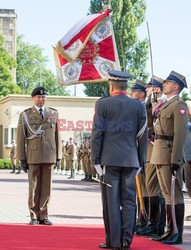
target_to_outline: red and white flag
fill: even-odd
[[[108,70],[113,69],[120,70],[120,66],[115,41],[112,24],[110,20],[110,16],[111,10],[106,11],[98,14],[89,15],[82,19],[68,31],[64,37],[57,43],[54,49],[54,55],[58,79],[59,83],[63,85],[67,85],[83,83],[98,82],[103,82],[108,80]]]

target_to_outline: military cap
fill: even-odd
[[[139,90],[144,92],[145,94],[146,92],[146,90],[144,82],[140,80],[137,80],[131,89],[134,90]]]
[[[38,87],[34,89],[33,90],[31,94],[32,97],[38,95],[46,95],[46,91],[44,87]]]
[[[160,87],[161,91],[163,89],[163,85],[162,85],[164,81],[164,80],[154,75],[153,76],[150,81],[147,85],[149,88],[149,86]]]
[[[109,77],[108,78],[109,80],[122,81],[126,81],[130,78],[134,78],[133,76],[125,72],[124,72],[117,70],[109,70],[108,73]]]
[[[170,75],[163,81],[165,82],[169,81],[171,82],[175,82],[181,86],[183,88],[181,89],[186,88],[187,88],[187,85],[186,78],[182,75],[174,71],[171,71]]]

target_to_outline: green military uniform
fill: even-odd
[[[186,85],[186,81],[184,77],[176,72],[172,71],[163,85],[164,94],[167,94],[168,101],[160,108],[154,125],[155,131],[155,140],[151,160],[151,164],[156,164],[158,180],[167,206],[167,218],[168,228],[167,233],[156,239],[166,244],[178,244],[182,243],[182,238],[184,214],[184,202],[182,190],[182,173],[184,160],[183,159],[183,149],[186,137],[188,117],[188,109],[184,101],[179,99],[178,90],[183,89]],[[172,176],[176,174],[177,178],[175,184],[175,197],[174,199],[175,207],[171,206],[172,202],[171,197],[171,188]],[[173,233],[175,226],[173,223],[173,219],[177,221],[178,233]],[[175,210],[176,216],[174,218],[172,213],[173,207]],[[171,90],[169,92],[169,85],[171,86]],[[179,89],[174,90],[177,85]]]
[[[15,173],[16,165],[16,145],[14,141],[12,143],[12,147],[11,147],[9,156],[11,160],[12,168],[12,172],[10,173]]]
[[[30,212],[31,221],[33,220],[37,220],[40,222],[48,219],[48,206],[50,199],[51,189],[52,173],[53,167],[58,159],[61,159],[61,142],[57,128],[56,120],[58,119],[58,111],[52,108],[44,107],[44,118],[40,115],[35,106],[22,112],[19,119],[19,123],[17,129],[17,157],[21,162],[26,161],[28,165],[29,191],[29,195],[28,204]],[[33,223],[37,225],[37,222]]]

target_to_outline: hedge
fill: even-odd
[[[11,165],[11,160],[9,159],[0,159],[0,169],[7,169],[11,168],[12,164]]]

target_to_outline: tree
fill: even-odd
[[[45,87],[47,91],[47,94],[52,95],[68,95],[68,92],[66,92],[65,87],[61,86],[57,84],[57,80],[52,71],[47,69],[46,68],[46,64],[48,60],[47,57],[46,57],[42,55],[43,49],[38,45],[32,45],[24,41],[24,36],[20,34],[17,38],[17,83],[20,88],[21,88],[22,92],[22,94],[29,94],[33,91],[31,90],[36,87],[41,85]]]
[[[139,40],[137,34],[136,30],[138,26],[142,24],[145,18],[146,5],[144,0],[111,0],[111,5],[113,12],[112,16],[112,20],[116,42],[121,68],[123,71],[127,71],[141,80],[147,80],[148,75],[145,71],[147,59],[148,59],[148,40],[146,39],[142,41]],[[108,92],[108,84],[100,88],[100,84],[102,85],[102,83],[96,83],[98,84],[85,84],[85,93],[88,95],[93,94],[95,97],[99,92],[99,96],[101,96]],[[90,0],[90,7],[89,11],[91,14],[96,13],[102,10],[103,0]]]
[[[184,101],[191,100],[189,93],[185,91],[182,91],[181,94],[181,99]]]
[[[16,66],[16,62],[13,57],[10,56],[10,55],[4,47],[4,40],[2,36],[0,34],[0,97],[7,96],[5,95],[11,94],[20,93],[21,91],[19,87],[14,83],[13,82],[12,71]]]

